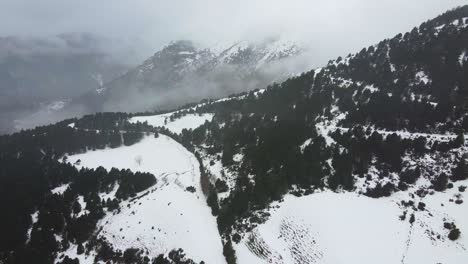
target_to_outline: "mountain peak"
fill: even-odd
[[[200,100],[206,97],[223,97],[235,92],[251,90],[265,86],[274,81],[280,80],[289,76],[285,69],[280,68],[269,71],[261,70],[270,65],[286,58],[298,55],[302,50],[295,42],[278,39],[268,39],[260,42],[255,42],[243,40],[227,45],[218,45],[211,47],[200,45],[189,40],[180,40],[172,41],[145,61],[139,66],[116,79],[104,85],[106,92],[100,94],[100,100],[116,102],[122,102],[111,106],[105,110],[128,111],[144,111],[156,107],[163,108],[171,108],[181,103],[181,98],[164,98],[164,102],[157,98],[162,94],[175,94],[177,89],[197,91],[197,95],[191,95],[193,100]],[[156,98],[152,100],[147,100],[148,104],[141,104],[128,108],[126,102],[128,97],[140,94],[145,92],[145,98]],[[182,103],[188,103],[185,98]]]
[[[196,49],[195,45],[192,41],[188,40],[177,40],[169,42],[166,46],[165,45],[161,51],[186,51],[190,50],[191,51],[195,51]]]
[[[266,39],[259,42],[240,41],[230,46],[220,53],[220,61],[227,63],[237,64],[240,63],[256,63],[258,67],[265,63],[299,54],[302,50],[299,45],[292,41],[280,39]]]

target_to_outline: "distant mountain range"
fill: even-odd
[[[64,55],[55,59],[61,63],[47,63],[47,57],[39,60],[27,68],[22,65],[24,74],[38,74],[39,78],[26,78],[16,74],[16,79],[11,79],[14,62],[4,61],[5,78],[0,78],[0,82],[24,82],[30,79],[30,84],[15,89],[38,89],[38,95],[26,103],[33,101],[33,107],[28,107],[28,111],[21,111],[28,113],[10,120],[9,129],[28,128],[60,120],[69,117],[102,111],[114,111],[135,112],[171,109],[187,103],[207,98],[217,98],[240,92],[247,91],[265,86],[275,81],[281,81],[292,75],[297,67],[290,67],[294,59],[299,57],[304,51],[297,43],[281,40],[269,40],[253,43],[245,41],[208,48],[199,46],[188,40],[173,41],[138,66],[128,69],[124,74],[117,74],[125,69],[122,65],[108,64],[104,54],[83,52],[94,44],[91,37],[86,38],[80,43],[75,35],[74,42],[65,41],[66,45],[71,45],[81,52],[76,57],[68,58]],[[36,60],[35,53],[28,52],[28,60]],[[39,75],[35,68],[40,68],[47,72]],[[8,102],[3,102],[3,108],[8,107]],[[62,72],[53,72],[53,66]],[[18,100],[24,100],[25,96],[18,96]],[[43,91],[47,88],[55,92]],[[87,49],[81,47],[87,45]],[[41,98],[37,97],[46,94]]]

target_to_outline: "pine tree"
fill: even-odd
[[[452,180],[455,181],[464,180],[468,178],[468,163],[465,157],[461,159],[460,160],[456,168],[453,170],[452,175]]]

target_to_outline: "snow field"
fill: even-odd
[[[468,242],[468,207],[466,203],[458,205],[448,200],[458,192],[458,185],[467,185],[468,181],[456,183],[454,188],[441,193],[436,193],[420,199],[426,203],[426,210],[410,210],[400,204],[401,200],[410,200],[409,192],[400,192],[390,197],[375,199],[353,193],[337,193],[326,191],[300,197],[287,195],[281,203],[275,204],[271,207],[280,207],[269,212],[273,214],[265,223],[258,226],[250,233],[246,234],[240,243],[234,245],[239,263],[370,263],[427,263],[459,263],[468,258],[467,246]],[[457,241],[450,241],[447,237],[449,231],[443,227],[444,221],[454,222],[461,231],[462,235]],[[409,218],[414,212],[416,221],[412,224],[409,223]],[[405,221],[398,218],[407,210],[407,215]]]
[[[379,263],[399,263],[404,246],[409,225],[399,220],[397,216],[400,210],[395,204],[367,198],[351,193],[342,193],[324,192],[302,197],[286,196],[278,209],[266,223],[256,228],[257,237],[261,237],[271,252],[276,252],[263,258],[257,258],[255,262],[245,242],[237,245],[239,263],[375,263],[376,258],[384,262]]]
[[[148,172],[154,174],[158,181],[156,185],[138,194],[136,199],[130,199],[121,203],[119,213],[108,212],[98,225],[97,230],[102,229],[98,235],[106,239],[116,249],[124,250],[131,247],[142,248],[152,257],[169,252],[173,249],[182,248],[188,257],[197,262],[204,261],[208,263],[226,263],[222,251],[222,245],[215,218],[211,215],[211,210],[207,205],[200,186],[200,175],[198,162],[193,154],[188,151],[181,145],[167,136],[161,134],[158,138],[148,136],[132,146],[124,146],[117,148],[92,151],[82,154],[69,156],[69,161],[73,163],[80,159],[81,163],[78,167],[84,167],[96,168],[102,166],[107,169],[114,167],[121,169],[130,169],[134,171]],[[193,193],[185,189],[191,185],[197,190]],[[136,162],[136,157],[141,157],[141,163]]]

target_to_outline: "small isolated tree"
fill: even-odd
[[[415,215],[413,214],[412,213],[409,220],[410,224],[413,224],[415,221]]]
[[[452,172],[452,178],[450,178],[454,181],[464,180],[468,178],[468,165],[465,157],[461,158],[463,159],[460,159],[457,165],[458,166],[454,168]]]
[[[458,228],[455,228],[451,230],[448,235],[448,238],[453,241],[458,239],[460,235],[461,232],[460,231]]]
[[[138,166],[141,166],[143,159],[141,155],[139,155],[135,157],[135,161]]]
[[[187,186],[189,187],[186,187],[186,191],[193,193],[197,192],[196,191],[195,187],[191,186]]]

